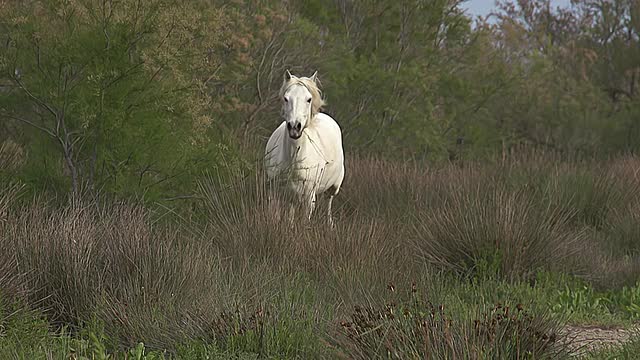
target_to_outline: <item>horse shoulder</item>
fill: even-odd
[[[313,150],[314,160],[323,163],[321,168],[330,167],[324,171],[332,172],[336,171],[343,166],[344,158],[342,143],[342,135],[339,125],[330,116],[323,113],[317,114],[309,136]]]
[[[342,140],[342,136],[341,129],[337,122],[331,117],[323,113],[318,113],[314,119],[313,127],[318,137],[320,137],[325,141],[330,140],[332,146],[336,145],[336,143],[341,147]]]
[[[325,127],[331,128],[334,130],[336,130],[341,133],[341,129],[339,125],[335,119],[334,119],[329,115],[325,113],[319,113],[317,114],[316,115],[316,120],[320,126]]]
[[[333,195],[337,194],[343,181],[345,172],[344,165],[344,153],[342,145],[342,134],[341,129],[337,122],[330,116],[320,112],[316,117],[316,133],[319,141],[322,145],[322,151],[326,162],[323,168],[323,188],[322,192],[329,191]]]

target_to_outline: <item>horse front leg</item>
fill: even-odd
[[[310,222],[312,214],[315,208],[316,202],[316,194],[314,190],[309,197],[308,202],[308,219]]]
[[[334,196],[335,195],[330,195],[328,202],[328,210],[327,212],[329,225],[331,229],[335,228],[335,223],[332,217],[332,203]]]

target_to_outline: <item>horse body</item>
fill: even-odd
[[[313,212],[318,194],[326,193],[329,195],[328,210],[329,222],[333,225],[331,207],[333,198],[339,191],[345,175],[341,129],[335,120],[328,115],[317,111],[323,103],[321,99],[312,99],[320,96],[319,90],[314,87],[316,83],[315,74],[310,78],[298,78],[289,74],[281,92],[285,103],[283,107],[285,119],[272,134],[267,143],[265,162],[268,178],[272,179],[286,172],[289,177],[289,187],[306,203],[309,219]],[[314,102],[320,105],[314,110]]]
[[[337,194],[344,178],[344,156],[342,150],[342,144],[341,131],[337,123],[329,116],[323,113],[318,113],[304,131],[300,139],[291,139],[286,132],[286,122],[282,122],[280,126],[275,130],[269,139],[266,149],[267,157],[267,173],[270,180],[285,171],[290,171],[291,178],[290,187],[300,196],[309,195],[313,192],[320,194],[330,189],[335,189],[333,195]]]

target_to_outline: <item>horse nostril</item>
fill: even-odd
[[[301,123],[297,123],[296,128],[299,132],[301,129]]]
[[[287,122],[286,126],[288,127],[286,128],[290,130],[292,127],[292,125],[291,124]]]

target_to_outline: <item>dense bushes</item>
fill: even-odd
[[[65,194],[70,188],[94,193],[107,192],[154,201],[190,197],[195,194],[195,180],[206,170],[224,171],[256,158],[263,149],[264,138],[278,123],[280,102],[277,95],[285,68],[302,75],[318,70],[330,112],[342,126],[347,151],[399,159],[457,160],[494,158],[525,148],[545,149],[567,156],[611,155],[638,150],[638,69],[637,34],[636,3],[622,0],[600,6],[595,2],[577,1],[569,11],[555,9],[545,0],[519,0],[516,5],[502,4],[493,24],[474,22],[464,13],[462,0],[378,3],[306,0],[290,4],[276,0],[258,2],[215,0],[191,1],[187,7],[172,0],[101,2],[42,0],[6,3],[0,10],[0,93],[0,144],[10,144],[19,160],[11,171],[34,190]]]
[[[144,193],[151,199],[167,198],[188,193],[194,188],[193,179],[204,171],[222,163],[222,159],[234,159],[232,145],[224,139],[212,118],[211,109],[214,104],[206,89],[206,82],[211,80],[222,60],[217,49],[225,36],[226,18],[220,9],[202,7],[195,3],[179,4],[173,1],[157,0],[144,2],[52,1],[6,2],[0,9],[0,32],[3,44],[0,53],[0,105],[0,146],[11,145],[13,152],[22,154],[21,165],[12,172],[37,191],[65,195],[70,192],[94,194],[104,192],[127,196],[138,196]]]

